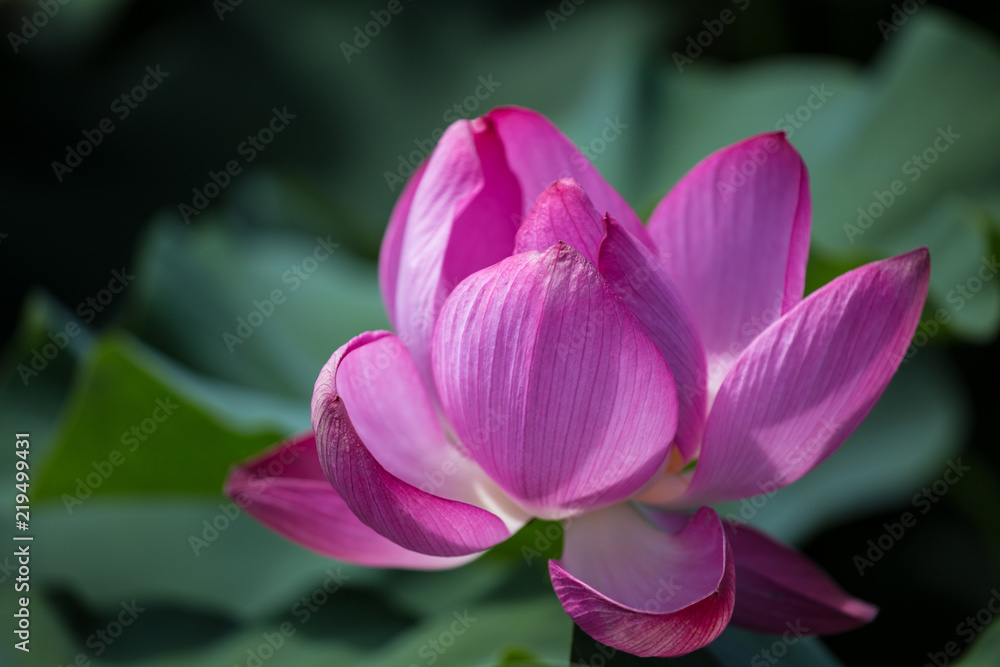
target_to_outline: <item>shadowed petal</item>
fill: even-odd
[[[510,535],[502,518],[473,504],[445,498],[418,487],[426,469],[443,471],[450,461],[446,443],[434,439],[442,433],[428,412],[432,409],[415,367],[405,350],[389,332],[370,332],[356,337],[340,348],[322,369],[313,394],[312,417],[322,468],[339,495],[359,518],[378,533],[408,549],[436,556],[459,556],[487,549]],[[408,403],[373,406],[365,403],[380,400],[377,386],[389,387],[398,382],[402,393],[410,392]],[[377,425],[378,415],[394,411],[406,418],[398,425]],[[359,436],[349,414],[355,409],[362,429],[372,438],[372,451]],[[371,344],[373,357],[361,356],[357,363],[346,361],[353,353]],[[463,475],[454,474],[446,488],[460,488]],[[367,361],[372,361],[379,372],[366,375]],[[379,354],[385,355],[384,367],[379,368]],[[397,345],[398,355],[393,361],[391,348]],[[353,396],[353,405],[344,404],[346,396]],[[345,396],[338,394],[339,385],[345,385]],[[342,362],[347,363],[347,371],[341,375]],[[416,469],[402,470],[407,465],[416,465]],[[411,448],[420,450],[416,453],[406,451]]]
[[[809,635],[838,633],[853,629],[872,621],[877,613],[877,608],[847,594],[823,571],[807,557],[746,525],[725,521],[726,536],[732,546],[736,570],[736,605],[733,614],[733,623],[757,632],[781,634],[793,626],[799,634]]]
[[[420,164],[408,180],[394,207],[381,244],[378,263],[380,288],[390,322],[396,325],[396,295],[404,235],[414,194],[426,168],[426,161]]]
[[[649,231],[685,301],[692,308],[708,357],[710,390],[713,394],[737,356],[770,323],[797,304],[802,298],[807,258],[811,215],[807,173],[800,156],[781,133],[769,133],[752,137],[712,154],[692,169],[665,197],[649,219]]]
[[[413,193],[402,240],[394,303],[388,310],[395,313],[394,324],[413,356],[418,368],[430,387],[430,341],[437,314],[450,291],[465,277],[513,253],[515,233],[524,209],[518,183],[506,165],[502,144],[490,123],[482,119],[471,121],[459,121],[448,127],[426,164],[426,168]],[[386,261],[392,256],[387,249]]]
[[[431,570],[454,568],[476,557],[444,558],[425,555],[405,549],[375,532],[359,520],[329,483],[320,465],[314,435],[310,432],[295,437],[232,469],[226,483],[225,492],[247,513],[275,532],[309,549],[328,557],[365,566]]]
[[[599,214],[610,213],[645,244],[652,248],[652,242],[644,226],[629,205],[604,179],[587,158],[545,116],[528,109],[511,106],[494,109],[486,117],[493,122],[502,141],[510,168],[517,177],[524,197],[530,204],[557,179],[572,178],[584,189]]]
[[[675,657],[686,654],[712,642],[725,628],[734,608],[734,571],[732,556],[719,518],[711,508],[702,508],[694,516],[651,514],[645,517],[631,504],[620,504],[585,514],[566,527],[563,558],[549,563],[554,588],[565,610],[581,628],[597,641],[639,656]]]
[[[664,461],[676,427],[676,398],[672,378],[662,355],[592,263],[571,247],[561,244],[542,252],[522,252],[468,278],[453,292],[441,313],[435,334],[434,375],[444,410],[472,457],[502,489],[538,517],[560,518],[624,499],[650,479]]]
[[[676,443],[685,462],[697,456],[706,416],[707,388],[705,353],[693,318],[659,258],[641,244],[614,219],[607,218],[606,235],[600,247],[599,270],[641,323],[666,360],[675,379],[679,409]]]
[[[467,454],[449,441],[439,418],[409,353],[396,336],[388,334],[358,346],[342,357],[336,372],[337,389],[347,408],[352,425],[367,449],[390,474],[409,484],[434,495],[475,505],[500,515],[514,531],[531,517],[514,505]]]
[[[719,391],[707,421],[701,455],[686,493],[671,504],[689,506],[734,500],[773,491],[800,478],[839,447],[869,413],[900,364],[918,322],[927,293],[930,267],[926,247],[902,255],[869,264],[844,274],[814,293],[753,342],[731,369]]]

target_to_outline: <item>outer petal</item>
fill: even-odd
[[[414,191],[403,235],[394,306],[396,328],[412,353],[418,368],[430,387],[430,341],[437,314],[451,289],[472,272],[493,264],[513,252],[515,233],[525,208],[517,181],[508,169],[499,137],[488,122],[478,119],[474,121],[458,121],[447,129],[427,162],[426,169]]]
[[[395,335],[387,334],[356,347],[342,357],[336,371],[337,391],[347,407],[351,423],[367,449],[390,474],[409,484],[434,495],[475,505],[509,518],[509,528],[518,527],[530,517],[514,506],[468,455],[449,441],[410,355]]]
[[[434,556],[459,556],[483,550],[509,537],[509,531],[500,517],[475,505],[442,497],[421,489],[386,469],[417,463],[421,466],[407,474],[413,482],[423,478],[427,468],[421,467],[432,461],[431,471],[446,471],[445,443],[435,443],[433,428],[418,407],[390,404],[413,421],[400,428],[375,428],[371,420],[379,411],[363,402],[375,398],[361,389],[366,381],[383,387],[398,382],[414,391],[408,400],[430,406],[415,368],[402,345],[395,364],[386,350],[378,350],[386,355],[385,366],[372,375],[366,374],[365,358],[358,366],[348,362],[348,373],[341,373],[341,365],[354,351],[392,336],[386,332],[372,332],[356,337],[339,349],[321,371],[313,394],[312,419],[322,467],[334,488],[363,523],[405,548]],[[359,437],[350,417],[350,407],[338,392],[339,384],[354,385],[347,393],[355,393],[359,422],[373,436],[373,453]],[[420,455],[399,452],[408,448],[420,448]]]
[[[759,632],[781,634],[793,627],[797,633],[812,635],[837,633],[853,629],[873,620],[878,611],[877,607],[850,596],[813,562],[803,555],[746,525],[724,522],[727,538],[733,549],[736,571],[736,605],[732,619],[735,624]]]
[[[310,432],[295,437],[234,468],[227,479],[225,490],[246,512],[275,532],[307,548],[329,557],[366,566],[417,569],[446,569],[461,565],[475,557],[442,558],[409,551],[380,535],[359,520],[332,487],[323,472],[318,458],[315,437]]]
[[[694,516],[666,518],[672,526],[669,532],[645,519],[631,505],[621,504],[576,518],[566,529],[563,559],[550,562],[550,573],[555,591],[566,611],[582,629],[597,641],[639,656],[675,657],[689,653],[712,642],[725,629],[734,609],[734,569],[732,556],[717,514],[709,508],[702,508]]]
[[[797,304],[802,298],[810,228],[811,210],[806,169],[800,157],[781,132],[759,135],[714,153],[693,168],[665,197],[649,219],[649,231],[678,287],[692,310],[708,354],[710,387],[713,393],[740,352],[770,323]]]
[[[571,247],[559,243],[543,253],[529,252],[516,255],[467,279],[452,294],[441,313],[435,334],[434,375],[445,411],[470,454],[504,490],[538,517],[559,518],[626,498],[650,478],[662,464],[676,428],[676,397],[671,375],[660,352],[590,262]]]
[[[769,329],[744,352],[724,380],[706,423],[702,452],[688,490],[673,504],[688,506],[733,500],[773,491],[800,478],[840,446],[867,415],[881,395],[901,361],[917,325],[927,293],[930,266],[926,248],[867,265],[844,274],[814,293]]]
[[[600,247],[599,270],[642,324],[666,360],[676,381],[679,410],[676,443],[685,462],[697,455],[705,420],[707,397],[705,353],[692,315],[666,271],[660,258],[639,243],[617,221],[608,218],[606,235]]]
[[[543,251],[560,242],[564,242],[576,249],[596,266],[598,252],[604,233],[604,223],[602,217],[596,210],[582,187],[574,179],[561,179],[550,186],[540,195],[518,232],[515,241],[515,253],[532,250]]]
[[[528,202],[532,202],[557,179],[573,178],[584,188],[599,213],[608,212],[647,245],[652,246],[648,233],[636,214],[620,195],[608,184],[585,156],[547,119],[537,112],[524,108],[509,106],[493,110],[487,116],[494,124],[503,143],[510,167],[517,177],[524,196]]]
[[[396,326],[395,312],[396,296],[404,234],[414,194],[421,180],[427,165],[426,161],[420,164],[408,180],[394,207],[380,248],[379,259],[379,276],[381,291],[390,321]]]

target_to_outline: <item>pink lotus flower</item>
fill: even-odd
[[[605,644],[641,656],[678,656],[707,645],[732,621],[752,630],[782,632],[795,620],[814,634],[844,631],[872,620],[877,609],[846,594],[809,559],[747,526],[724,521],[708,505],[768,493],[797,480],[835,451],[868,414],[902,360],[926,298],[930,264],[926,248],[862,266],[803,298],[811,214],[807,175],[800,157],[780,132],[755,136],[703,159],[660,203],[646,226],[561,133],[539,114],[519,108],[500,108],[476,120],[455,122],[407,185],[393,212],[381,251],[380,278],[389,316],[398,332],[364,332],[337,350],[318,376],[312,403],[313,434],[302,435],[232,471],[226,490],[263,524],[303,545],[333,558],[372,566],[429,569],[456,567],[506,539],[533,517],[565,521],[564,553],[548,567],[562,607],[583,630]]]

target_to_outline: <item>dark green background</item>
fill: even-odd
[[[386,325],[374,274],[378,245],[395,197],[384,174],[446,126],[445,113],[474,93],[481,75],[501,84],[471,115],[505,103],[543,111],[582,147],[616,117],[628,127],[595,158],[595,165],[644,217],[684,171],[712,150],[774,126],[824,84],[834,95],[790,136],[809,166],[815,212],[808,290],[866,261],[928,244],[932,254],[932,286],[925,322],[948,318],[905,365],[870,418],[841,451],[804,480],[776,495],[754,518],[766,529],[801,546],[851,592],[882,607],[877,621],[859,631],[798,645],[781,664],[921,664],[951,641],[968,650],[957,624],[984,608],[1000,581],[997,391],[1000,290],[994,280],[959,305],[947,297],[995,253],[1000,210],[1000,19],[987,2],[925,3],[894,32],[879,30],[893,15],[893,3],[768,1],[643,3],[587,0],[554,25],[560,2],[436,3],[402,0],[403,10],[348,64],[339,45],[388,3],[243,2],[220,19],[211,2],[69,1],[15,54],[6,35],[39,7],[30,1],[0,3],[0,183],[6,212],[0,226],[3,313],[0,412],[4,433],[31,430],[34,640],[30,658],[3,646],[17,665],[65,665],[80,653],[99,665],[234,665],[286,620],[299,629],[268,665],[426,665],[420,649],[466,607],[481,618],[435,665],[526,664],[570,655],[571,625],[550,591],[542,557],[525,564],[520,545],[558,553],[538,524],[472,566],[448,573],[414,574],[343,567],[351,578],[307,625],[293,614],[295,600],[313,591],[337,565],[292,546],[241,515],[196,556],[189,540],[222,512],[221,484],[229,466],[308,424],[308,397],[324,358],[356,332]],[[166,395],[182,406],[71,514],[61,501]],[[729,631],[712,648],[686,660],[691,664],[747,664],[775,639]],[[185,226],[177,207],[235,158],[244,168],[208,209]],[[277,287],[288,299],[232,354],[222,337]],[[50,165],[107,116],[116,127],[60,184]],[[906,511],[918,513],[917,523],[861,577],[853,560]],[[842,228],[898,177],[908,190],[852,244]],[[918,181],[909,182],[900,167],[947,126],[962,136]],[[71,321],[84,331],[25,386],[17,369]],[[85,642],[134,597],[146,610],[99,658]],[[924,515],[912,499],[958,458],[973,469]],[[285,106],[296,118],[248,165],[237,146]],[[727,7],[737,18],[679,73],[672,57]],[[136,278],[92,323],[77,309],[124,267]],[[123,120],[111,103],[157,65],[170,74]],[[294,290],[284,273],[314,251],[318,235],[341,246]],[[13,453],[5,445],[0,456],[0,515],[11,526]],[[994,665],[999,634],[988,629],[962,665]],[[1,582],[5,638],[11,602],[9,579]]]

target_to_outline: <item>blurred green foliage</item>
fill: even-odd
[[[873,627],[872,645],[830,642],[848,664],[885,662],[897,642],[916,642],[905,656],[915,661],[954,638],[953,628],[987,600],[1000,558],[993,454],[976,457],[973,474],[910,539],[861,581],[850,559],[955,456],[996,443],[976,419],[984,400],[955,367],[954,349],[975,356],[1000,327],[1000,290],[990,279],[968,297],[959,291],[995,253],[1000,220],[1000,51],[995,37],[930,5],[921,8],[864,64],[838,57],[789,55],[726,64],[715,56],[758,53],[759,42],[783,37],[766,2],[748,9],[719,41],[679,72],[672,54],[717,11],[696,6],[590,2],[552,23],[555,2],[508,15],[489,5],[441,10],[410,4],[348,63],[341,45],[375,6],[310,2],[242,3],[217,16],[216,2],[177,7],[148,22],[138,3],[73,1],[6,63],[13,91],[5,112],[46,131],[10,145],[31,150],[21,162],[0,165],[15,227],[0,249],[17,278],[58,288],[64,302],[40,288],[26,296],[1,360],[0,415],[7,431],[31,430],[33,483],[32,654],[21,655],[5,640],[0,653],[23,665],[69,664],[79,656],[96,665],[248,665],[280,639],[269,665],[565,664],[574,632],[549,587],[543,558],[526,559],[521,547],[549,553],[559,544],[538,545],[545,524],[531,524],[509,543],[460,570],[434,574],[375,571],[329,562],[268,532],[228,503],[220,491],[228,467],[308,425],[308,401],[318,368],[352,334],[387,326],[373,262],[401,174],[424,155],[451,114],[474,115],[504,103],[539,108],[592,155],[597,168],[644,215],[699,158],[757,131],[785,129],[809,166],[814,214],[809,290],[864,262],[928,244],[934,265],[924,338],[866,423],[831,460],[763,505],[721,507],[811,551],[850,591],[881,581],[883,616]],[[59,184],[49,165],[112,112],[108,105],[157,63],[171,74]],[[677,664],[744,665],[775,639],[730,629],[717,643]],[[91,325],[72,304],[94,293],[133,245],[134,283]],[[265,126],[275,107],[296,115],[287,128],[250,163],[238,148],[247,136]],[[243,165],[207,210],[185,221],[180,210],[232,159]],[[71,321],[83,330],[35,375],[19,371]],[[941,607],[923,622],[934,629],[925,642],[892,633],[907,624],[910,599]],[[119,640],[104,645],[92,639],[133,598],[144,610]],[[305,621],[298,603],[329,579],[331,570],[347,574],[346,584]],[[789,652],[783,665],[840,664],[821,640],[808,640]],[[964,656],[964,666],[994,664],[999,653],[994,627]],[[466,609],[477,620],[442,654],[429,645]],[[0,515],[12,510],[13,454],[0,452]],[[959,136],[924,169],[912,162],[949,131]],[[25,2],[2,6],[7,25],[16,26],[36,5]],[[321,246],[334,250],[307,275],[295,270]],[[277,289],[283,297],[256,326],[247,320]],[[63,273],[24,278],[35,255]],[[471,97],[481,76],[500,83],[485,102]],[[595,142],[611,119],[625,128],[612,142]],[[585,636],[576,635],[573,658],[589,664]],[[814,553],[833,534],[844,544],[841,552]],[[161,422],[153,413],[165,398],[178,406]],[[4,593],[0,614],[9,620],[15,600]],[[951,545],[938,561],[928,543]],[[895,179],[904,187],[885,204]],[[859,227],[859,207],[873,219]]]

